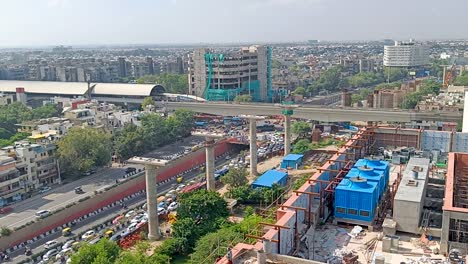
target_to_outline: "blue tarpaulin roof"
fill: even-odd
[[[283,161],[296,161],[301,159],[301,157],[302,159],[304,155],[298,154],[289,154],[283,158]]]
[[[285,182],[288,174],[287,173],[275,170],[270,170],[266,172],[252,183],[253,188],[258,187],[267,187],[271,188],[273,184],[278,183],[276,184],[284,185]]]

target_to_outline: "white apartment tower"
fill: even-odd
[[[410,38],[410,42],[405,42],[395,41],[395,44],[392,46],[384,46],[384,57],[383,62],[384,66],[389,67],[410,67],[423,66],[429,64],[429,57],[428,50],[427,46],[413,42]]]

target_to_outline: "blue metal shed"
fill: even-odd
[[[282,186],[286,185],[287,181],[288,175],[287,173],[275,170],[269,170],[262,175],[253,182],[251,186],[255,189],[256,188],[262,188],[260,187],[267,188],[271,188],[275,183],[280,185]]]
[[[296,169],[302,164],[304,155],[298,154],[288,154],[288,155],[284,157],[282,162],[281,164],[281,168],[284,169],[291,168]]]
[[[338,221],[365,224],[370,224],[373,220],[377,204],[377,200],[378,192],[377,183],[369,181],[363,178],[356,178],[343,179],[335,189],[335,216]]]
[[[355,168],[364,167],[369,167],[377,171],[379,170],[384,172],[385,182],[384,180],[385,186],[384,190],[385,190],[387,186],[389,181],[389,177],[390,165],[388,161],[380,160],[361,159],[356,162],[354,166]]]
[[[346,178],[361,177],[366,179],[371,182],[375,182],[379,185],[377,185],[378,189],[378,201],[383,195],[384,190],[385,192],[385,180],[384,171],[376,170],[369,168],[360,167],[358,168],[352,168],[345,177]]]

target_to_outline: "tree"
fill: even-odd
[[[393,82],[401,80],[407,77],[408,75],[408,71],[405,69],[401,68],[389,67],[385,67],[384,70],[384,76],[385,80],[389,80],[389,82]]]
[[[194,252],[191,256],[194,263],[215,263],[217,257],[224,256],[227,252],[227,248],[237,244],[238,243],[243,242],[244,238],[242,233],[236,231],[232,228],[223,228],[215,232],[209,233],[202,237],[197,241],[194,250]]]
[[[304,121],[296,121],[298,122],[294,122],[292,126],[292,132],[295,134],[300,135],[298,136],[302,138],[304,137],[311,131],[311,127],[310,124]]]
[[[101,130],[92,128],[84,128],[74,127],[69,130],[68,134],[63,137],[58,143],[58,156],[60,161],[63,165],[63,168],[68,172],[73,174],[90,170],[93,166],[102,166],[108,164],[111,159],[111,149],[112,143],[110,135]]]
[[[296,154],[302,154],[309,150],[310,148],[311,143],[310,140],[306,139],[302,139],[298,141],[294,144],[292,152]]]
[[[349,86],[354,87],[365,87],[373,85],[379,83],[383,82],[384,80],[383,76],[381,74],[370,72],[362,72],[351,76],[345,79],[348,81]]]
[[[226,175],[222,176],[221,179],[221,183],[229,185],[229,189],[230,189],[246,185],[248,182],[247,176],[248,174],[247,170],[244,168],[231,168]]]
[[[119,255],[120,251],[120,247],[114,242],[110,241],[106,239],[101,239],[97,244],[92,245],[85,243],[80,247],[77,253],[72,255],[71,260],[71,264],[105,264],[109,263],[110,264],[114,263]]]
[[[454,80],[454,85],[459,86],[468,86],[468,71],[464,71],[461,76],[456,77],[455,82]]]
[[[156,105],[152,97],[150,96],[148,97],[146,97],[144,98],[142,103],[141,106],[143,110],[146,109],[147,106],[150,105],[154,106]]]
[[[33,109],[33,119],[38,119],[54,117],[58,116],[60,112],[58,105],[51,104],[47,104],[40,107]]]
[[[355,94],[352,94],[352,103],[356,103],[363,100],[366,100],[368,95],[371,93],[371,90],[366,88],[364,88],[360,90],[359,93]]]
[[[217,192],[204,190],[200,190],[198,191],[192,192],[181,195],[180,200],[180,205],[177,212],[178,218],[192,218],[190,219],[202,218],[202,220],[207,222],[212,221],[220,217],[224,218],[228,216],[229,212],[227,208],[227,203]]]
[[[344,84],[346,84],[341,77],[341,75],[342,67],[333,67],[323,72],[317,80],[308,87],[309,91],[308,90],[309,93],[318,92],[322,90],[333,91],[337,91],[343,87],[347,85]]]
[[[252,102],[252,96],[248,95],[238,95],[234,98],[234,102],[238,103],[245,102]]]
[[[5,237],[10,236],[12,232],[12,230],[7,227],[4,226],[0,228],[0,236]]]
[[[300,86],[296,88],[293,93],[295,95],[300,95],[304,96],[306,92],[306,89],[304,87]]]
[[[190,135],[192,129],[194,124],[194,115],[193,111],[182,109],[178,109],[169,117],[165,119],[159,115],[154,113],[148,113],[142,116],[141,117],[141,128],[131,124],[126,125],[122,131],[116,136],[115,145],[115,152],[118,158],[124,159],[150,151],[162,145],[170,143],[180,138]]]
[[[245,186],[240,186],[235,188],[231,188],[226,194],[227,197],[237,200],[238,203],[245,204],[258,204],[262,199],[262,188],[258,188],[254,189],[247,185],[243,185]]]
[[[188,94],[188,79],[186,74],[171,74],[165,73],[158,75],[149,75],[143,76],[137,80],[137,83],[142,84],[159,84],[163,86],[167,92],[171,93],[184,94]]]

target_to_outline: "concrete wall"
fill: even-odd
[[[421,137],[421,149],[426,150],[440,149],[441,150],[445,152],[449,152],[450,150],[451,133],[449,132],[435,131],[423,131]]]
[[[421,214],[421,203],[412,202],[408,201],[396,200],[395,198],[394,203],[393,218],[397,223],[396,229],[399,231],[416,234],[419,233],[419,221]]]
[[[105,192],[97,195],[87,200],[65,209],[44,219],[19,230],[15,231],[9,237],[0,237],[0,249],[4,250],[13,246],[34,238],[55,228],[65,225],[73,220],[81,217],[113,203],[125,197],[145,189],[145,177],[141,175]],[[200,149],[172,162],[170,166],[163,167],[157,171],[157,178],[158,182],[167,181],[179,174],[187,172],[191,168],[205,163],[205,149]],[[219,156],[229,150],[230,146],[225,140],[217,144],[215,148],[215,156]]]

